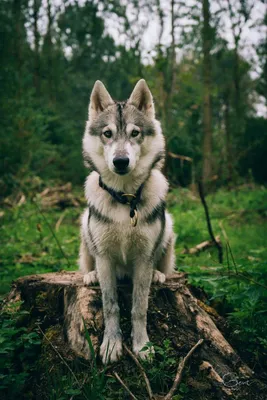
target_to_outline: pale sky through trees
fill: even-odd
[[[259,22],[262,20],[266,10],[267,2],[263,3],[261,0],[256,0],[253,5],[249,21],[245,24],[241,35],[240,46],[241,55],[253,64],[253,69],[250,74],[254,79],[259,75],[260,71],[256,50],[257,46],[262,38],[267,35],[266,27],[259,26]],[[142,11],[141,7],[139,18],[139,23],[133,25],[131,28],[138,35],[140,26],[144,24],[141,43],[143,59],[144,63],[151,63],[155,54],[155,47],[158,42],[160,27],[160,23],[155,8],[154,12],[150,12],[146,9]],[[170,0],[161,0],[160,3],[164,13],[164,29],[162,37],[162,44],[168,46],[171,42],[171,35]],[[228,43],[230,48],[233,48],[234,44],[233,36],[231,28],[231,22],[227,14],[227,11],[223,11],[221,15],[221,22],[217,28],[219,35],[225,39]],[[120,43],[124,44],[128,41],[125,35],[120,33],[120,21],[109,18],[106,23],[106,29],[114,38],[117,44]],[[190,18],[181,18],[177,23],[175,34],[178,43],[181,30],[181,26],[186,25],[190,22]],[[226,6],[224,0],[220,1],[210,0],[212,14],[217,12],[220,8]],[[259,97],[259,102],[257,106],[257,111],[258,115],[267,115],[267,109],[263,101]],[[128,18],[133,21],[136,19],[136,11],[131,7],[127,7]],[[176,54],[177,59],[181,58],[183,53],[183,49],[177,49]],[[186,0],[185,3],[189,5],[195,4],[197,0]],[[177,15],[179,15],[179,11],[177,8]],[[123,3],[127,3],[127,0],[124,0]]]
[[[128,48],[134,46],[134,41],[140,38],[140,46],[142,50],[142,63],[148,64],[153,62],[153,58],[156,54],[156,46],[159,40],[160,24],[155,3],[144,0],[139,1],[139,10],[133,7],[130,0],[121,0],[121,4],[127,5],[127,15],[131,23],[129,33],[126,35],[123,24],[123,18],[119,18],[114,12],[109,15],[105,10],[105,15],[104,19],[107,32],[112,36],[117,44],[124,44]],[[267,35],[266,27],[259,26],[266,11],[267,2],[263,3],[261,0],[251,1],[253,6],[250,19],[245,25],[241,35],[240,46],[240,54],[252,64],[251,76],[255,78],[261,73],[256,50],[257,46],[262,38]],[[161,41],[163,46],[168,46],[171,42],[171,19],[170,14],[171,0],[160,0],[160,4],[164,14],[164,28]],[[220,24],[216,27],[219,35],[227,41],[230,48],[233,48],[233,36],[231,28],[231,22],[226,10],[220,14]],[[181,27],[194,21],[189,17],[183,18],[179,18],[179,13],[183,10],[176,4],[175,9],[178,19],[176,23],[175,34],[176,41],[181,44]],[[40,14],[41,17],[38,24],[39,31],[44,34],[46,30],[47,23],[46,10],[47,4],[45,0],[42,6]],[[65,3],[61,0],[52,0],[52,12],[58,13],[63,10],[66,5],[74,3],[74,0]],[[210,0],[211,12],[212,15],[222,8],[226,6],[227,0]],[[257,109],[259,115],[267,115],[267,110],[264,104],[259,97],[259,102]],[[186,5],[190,6],[199,3],[199,13],[201,6],[201,0],[185,0]],[[176,55],[178,61],[184,53],[183,48],[176,48]],[[31,28],[27,28],[29,40],[33,44],[33,35]],[[65,48],[65,54],[70,57],[72,53],[72,48]],[[99,14],[102,15],[102,5],[100,2],[99,7]],[[86,0],[78,0],[78,4],[84,4]]]

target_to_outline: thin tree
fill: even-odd
[[[38,28],[38,22],[41,3],[41,1],[39,0],[34,0],[33,5],[33,21],[34,41],[34,83],[37,95],[40,93],[40,55],[39,51],[40,45],[40,34]]]
[[[212,151],[212,106],[211,101],[212,81],[211,68],[212,70],[211,60],[212,32],[210,22],[210,7],[209,0],[202,0],[202,8],[203,24],[202,35],[203,57],[203,102],[204,100],[203,108],[204,106],[203,115],[203,127],[204,131],[203,144],[203,157],[202,178],[205,183],[210,180],[212,172],[212,157],[211,159]]]
[[[226,0],[228,15],[230,22],[234,46],[233,51],[234,58],[233,59],[233,76],[234,98],[234,117],[232,127],[226,125],[226,146],[228,165],[228,182],[234,181],[234,159],[238,159],[238,155],[234,153],[234,149],[233,142],[243,133],[245,128],[244,123],[244,119],[243,104],[241,92],[241,75],[242,77],[241,68],[240,45],[242,34],[250,19],[252,10],[254,6],[254,2],[250,2],[250,0]]]

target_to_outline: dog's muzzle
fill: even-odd
[[[119,174],[119,175],[123,175],[127,173],[128,171],[129,162],[129,158],[125,156],[118,156],[113,159],[113,163],[115,167],[115,172]]]

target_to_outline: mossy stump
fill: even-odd
[[[184,380],[194,395],[194,399],[244,399],[262,400],[267,399],[267,386],[254,376],[253,372],[241,359],[225,338],[223,332],[224,320],[202,302],[197,295],[198,291],[187,284],[186,275],[182,273],[176,273],[163,284],[151,286],[148,316],[148,331],[151,342],[161,347],[164,339],[169,339],[177,357],[177,366],[180,358],[185,356],[199,339],[205,339],[203,343],[190,359],[185,375]],[[79,358],[90,359],[90,351],[84,332],[84,320],[92,341],[96,354],[98,354],[103,334],[103,320],[101,296],[101,291],[99,286],[84,287],[82,276],[79,272],[61,272],[22,277],[15,281],[5,302],[23,301],[22,307],[30,312],[27,324],[33,324],[37,321],[44,336],[55,345],[59,353],[68,360]],[[131,328],[130,314],[131,306],[131,283],[118,283],[119,302],[121,313],[121,324],[124,342],[131,348],[130,334]],[[133,362],[125,352],[123,358],[113,367],[127,382],[127,363]],[[160,396],[154,398],[165,398]]]

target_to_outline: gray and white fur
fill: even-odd
[[[167,180],[160,171],[164,163],[165,143],[160,124],[155,118],[153,99],[145,80],[140,80],[136,85],[128,101],[123,103],[115,102],[111,97],[102,82],[96,81],[90,98],[89,115],[83,140],[83,153],[85,161],[93,171],[87,178],[85,185],[85,193],[88,205],[82,216],[81,223],[81,241],[79,259],[79,266],[84,275],[84,284],[90,285],[99,281],[102,295],[105,329],[100,354],[104,363],[117,361],[122,353],[122,337],[119,320],[119,310],[116,284],[117,278],[130,277],[133,282],[132,309],[132,337],[134,354],[146,358],[146,352],[139,352],[149,340],[147,332],[147,317],[148,299],[151,281],[161,283],[174,271],[174,236],[171,216],[165,211],[165,199],[168,189]],[[130,225],[129,205],[117,202],[108,192],[99,186],[99,174],[104,184],[116,191],[135,194],[140,186],[144,184],[138,209],[138,224],[134,227]]]

